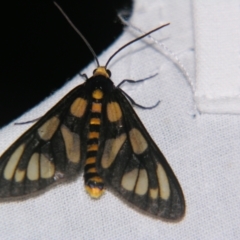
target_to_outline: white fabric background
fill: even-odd
[[[193,8],[195,38],[196,62],[196,91],[195,98],[197,106],[202,112],[213,113],[227,113],[240,114],[240,0],[230,0],[232,1],[221,0],[217,1],[217,5],[215,0],[204,1],[194,0]]]
[[[140,104],[153,105],[159,98],[162,102],[158,107],[152,110],[135,109],[151,135],[167,158],[182,186],[186,200],[186,216],[181,222],[173,224],[150,218],[135,211],[108,192],[99,200],[91,200],[84,190],[82,176],[72,183],[60,185],[35,198],[20,202],[0,203],[0,239],[170,239],[236,239],[240,237],[240,210],[239,206],[240,200],[240,115],[202,114],[194,117],[195,112],[192,91],[185,76],[178,65],[162,55],[159,44],[146,44],[146,41],[139,41],[117,56],[111,63],[109,67],[112,72],[112,78],[117,84],[123,79],[139,79],[153,74],[157,72],[158,76],[144,83],[131,86],[125,85],[123,89]],[[152,29],[166,22],[171,22],[170,26],[153,34],[154,38],[160,40],[177,55],[190,75],[194,80],[195,66],[195,42],[193,16],[193,6],[190,1],[137,0],[135,4],[134,12],[131,23],[145,31]],[[44,102],[15,121],[25,121],[40,116],[75,86],[83,81],[78,76]],[[29,127],[29,125],[15,126],[11,124],[0,131],[0,152],[5,151],[10,144]],[[135,36],[134,31],[127,28],[123,35],[99,58],[103,64],[113,51]],[[90,76],[95,65],[94,63],[83,71]]]

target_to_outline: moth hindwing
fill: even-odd
[[[85,188],[92,198],[99,198],[107,187],[127,202],[144,212],[161,219],[171,221],[177,221],[183,217],[185,210],[185,201],[180,185],[164,156],[151,138],[131,106],[130,102],[134,103],[120,88],[115,86],[110,78],[111,73],[107,68],[109,61],[122,49],[134,42],[167,25],[166,24],[153,30],[126,44],[111,56],[103,68],[99,65],[97,57],[91,49],[98,65],[92,77],[87,79],[84,83],[78,86],[69,93],[51,109],[32,127],[17,140],[0,158],[0,197],[4,199],[15,198],[34,194],[58,182],[75,178],[83,171],[84,173]],[[61,8],[55,3],[62,13],[66,17]],[[67,19],[73,27],[75,27],[68,18]],[[84,41],[88,41],[80,34]]]

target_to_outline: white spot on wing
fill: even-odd
[[[22,155],[25,148],[25,144],[22,144],[13,152],[8,161],[5,167],[4,172],[4,178],[8,180],[11,180],[13,177],[17,166]]]
[[[55,172],[55,166],[45,155],[41,154],[40,157],[40,174],[41,178],[44,178],[45,179],[53,177]]]
[[[122,115],[122,112],[118,103],[116,102],[110,102],[112,103],[108,103],[107,106],[107,112],[108,118],[110,122],[115,122],[121,119]]]
[[[136,168],[131,171],[127,173],[126,173],[123,175],[121,183],[122,187],[129,191],[132,191],[134,189],[136,182],[138,174],[138,169]]]
[[[148,177],[147,173],[145,169],[141,169],[139,172],[139,174],[136,187],[135,189],[135,193],[139,195],[143,195],[146,194],[146,193],[148,189]]]
[[[27,171],[27,178],[32,181],[38,180],[39,178],[40,171],[39,164],[39,154],[37,153],[33,153],[33,155],[32,155],[28,164]]]
[[[70,108],[70,111],[73,116],[78,117],[80,117],[78,118],[82,117],[85,112],[87,104],[87,101],[85,99],[78,97],[80,98],[76,98],[74,102],[72,104]]]
[[[126,135],[127,134],[123,133],[115,139],[108,139],[105,144],[104,151],[102,157],[101,163],[103,168],[107,168],[111,166],[111,165],[115,159],[119,151],[126,139]]]
[[[60,121],[58,117],[55,116],[53,117],[48,120],[38,129],[38,133],[41,139],[45,140],[46,141],[50,140],[57,129],[59,125]]]
[[[169,198],[170,194],[170,188],[168,178],[164,169],[161,164],[158,163],[157,166],[157,171],[156,169],[158,180],[160,191],[160,197],[165,200],[167,200]]]
[[[15,182],[22,182],[24,179],[26,171],[24,170],[17,169],[15,173],[14,180],[15,178]]]
[[[154,189],[150,189],[149,194],[150,192],[150,197],[153,199],[157,199],[158,195],[158,188]]]
[[[80,139],[79,135],[75,133],[70,131],[65,125],[62,125],[61,128],[61,132],[64,140],[66,152],[68,160],[69,160],[74,163],[79,163],[80,159]]]
[[[130,130],[129,134],[130,140],[133,150],[135,154],[140,154],[142,153],[147,149],[148,145],[145,139],[139,130],[135,128],[134,128]]]

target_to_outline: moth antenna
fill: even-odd
[[[171,23],[166,23],[168,24],[165,24],[150,31],[139,37],[138,37],[127,43],[120,48],[110,57],[105,65],[105,68],[107,68],[107,66],[114,56],[120,52],[122,50],[133,43],[145,37],[158,30],[170,24]]]
[[[98,67],[100,67],[99,61],[96,54],[90,44],[80,31],[78,29],[69,18],[67,15],[59,5],[55,2],[53,2],[55,5],[59,10],[68,22],[70,25],[82,39],[84,41],[88,48],[91,52],[96,62]]]

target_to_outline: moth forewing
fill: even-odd
[[[79,159],[77,162],[75,156],[75,161],[69,156],[68,152],[71,144],[76,144],[77,135],[78,136],[84,139],[84,131],[76,133],[76,126],[72,123],[77,121],[78,128],[85,129],[84,123],[86,122],[85,115],[80,118],[75,118],[71,112],[71,107],[79,96],[85,97],[84,85],[80,85],[74,89],[61,100],[51,109],[35,124],[17,140],[13,144],[8,150],[3,153],[0,159],[0,172],[1,176],[0,183],[0,197],[14,197],[29,194],[47,187],[53,183],[65,178],[73,177],[77,174],[78,170],[82,164]],[[83,144],[78,146],[78,151],[85,145]],[[67,140],[64,138],[68,133]],[[66,128],[68,131],[66,134]]]

